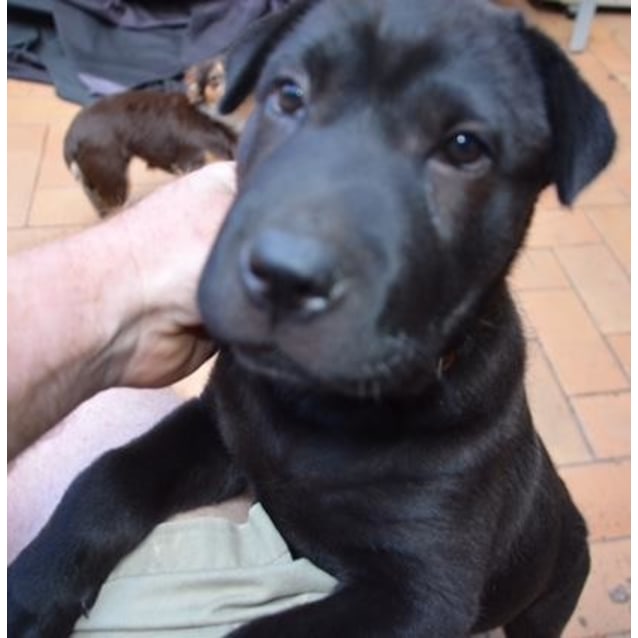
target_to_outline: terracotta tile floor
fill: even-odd
[[[589,521],[592,541],[593,570],[578,609],[565,635],[569,637],[629,636],[630,621],[630,247],[630,16],[622,13],[598,13],[587,51],[572,58],[608,105],[619,134],[618,152],[610,168],[582,195],[571,212],[561,209],[552,190],[543,195],[525,250],[512,275],[513,287],[524,313],[530,348],[528,380],[532,408],[539,428],[563,476]],[[61,146],[64,133],[78,107],[55,98],[51,87],[8,81],[8,248],[11,253],[76,231],[97,221],[93,210],[62,162]],[[569,40],[572,24],[561,12],[535,9],[521,4],[524,11],[564,46]],[[134,197],[138,197],[172,177],[147,170],[139,163],[132,168]],[[205,375],[202,371],[177,386],[180,393],[191,394],[200,386]]]

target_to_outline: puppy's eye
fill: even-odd
[[[290,116],[299,115],[306,105],[304,91],[297,83],[291,80],[286,80],[277,85],[271,95],[274,109],[280,114]]]
[[[450,163],[459,167],[468,167],[477,163],[484,159],[489,157],[489,148],[478,136],[472,133],[462,131],[455,134],[446,141],[442,149],[444,158]]]
[[[207,79],[207,84],[215,88],[220,86],[223,82],[225,78],[223,72],[214,72],[209,75]]]

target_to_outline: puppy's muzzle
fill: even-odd
[[[308,236],[299,235],[279,230],[270,229],[263,231],[243,247],[240,253],[240,267],[242,283],[250,300],[258,309],[269,313],[273,319],[295,318],[308,318],[327,312],[345,292],[345,280],[339,277],[335,251],[324,241]]]

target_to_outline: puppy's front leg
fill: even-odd
[[[244,484],[221,441],[211,411],[198,399],[181,406],[149,432],[126,446],[106,453],[76,479],[67,492],[50,520],[38,536],[15,560],[8,571],[8,635],[12,637],[61,638],[70,634],[78,617],[90,609],[102,584],[119,560],[132,550],[160,522],[177,511],[225,499],[242,491]]]
[[[345,586],[323,600],[299,606],[283,612],[257,620],[241,627],[230,634],[229,638],[332,638],[422,638],[426,636],[441,638],[465,638],[470,636],[471,619],[462,608],[449,606],[443,601],[425,600],[415,592],[394,583],[359,583]]]

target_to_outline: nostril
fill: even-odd
[[[309,273],[294,269],[289,265],[284,265],[279,263],[265,262],[252,254],[249,264],[250,271],[259,286],[265,289],[269,288],[274,294],[278,290],[296,298],[327,295],[331,289],[328,273],[320,272]]]
[[[268,287],[271,276],[270,270],[266,264],[255,255],[250,254],[248,258],[248,273],[253,279],[252,284],[265,288]]]
[[[336,261],[332,250],[321,242],[312,238],[272,230],[263,232],[251,245],[245,246],[241,257],[242,278],[246,289],[252,300],[260,306],[281,311],[296,311],[305,314],[313,314],[325,310],[333,300],[336,278]]]

